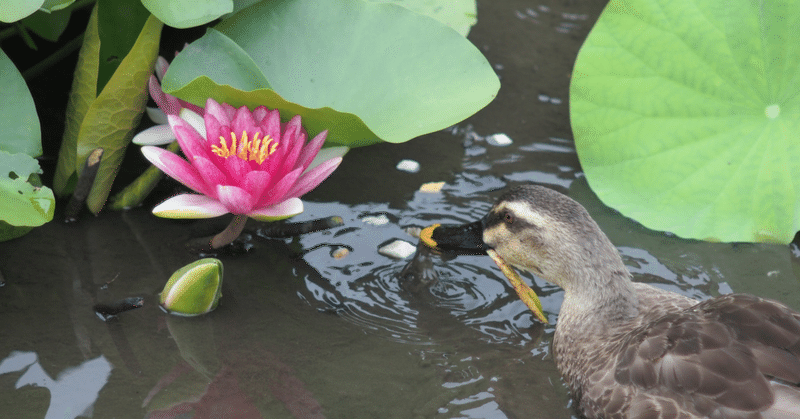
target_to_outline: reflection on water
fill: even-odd
[[[100,390],[106,385],[113,367],[103,355],[86,361],[78,366],[67,368],[57,374],[54,380],[43,368],[35,352],[13,352],[0,362],[0,376],[4,374],[21,373],[15,384],[15,389],[19,390],[27,386],[41,387],[49,390],[50,396],[49,406],[45,415],[45,419],[70,419],[82,416],[91,417],[93,406],[98,397]],[[6,396],[14,397],[14,392],[4,389]],[[30,411],[36,410],[29,406]]]

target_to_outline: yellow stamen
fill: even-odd
[[[248,135],[246,131],[243,131],[237,148],[237,138],[236,133],[230,132],[231,140],[231,145],[228,149],[227,141],[225,137],[219,136],[220,145],[212,145],[212,152],[220,157],[227,158],[232,156],[236,156],[245,161],[254,160],[259,164],[263,163],[268,157],[276,151],[278,143],[268,136],[259,139],[260,132],[256,133],[250,141]]]

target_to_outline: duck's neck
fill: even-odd
[[[599,246],[593,249],[590,257],[573,261],[571,265],[566,268],[560,285],[565,291],[565,296],[559,315],[559,322],[567,321],[571,318],[580,322],[593,319],[592,323],[602,322],[606,324],[628,320],[638,315],[638,298],[628,271],[615,248],[608,241],[606,246]]]

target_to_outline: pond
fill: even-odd
[[[218,255],[224,264],[223,296],[215,312],[195,319],[170,316],[159,309],[157,295],[172,272],[198,258],[186,249],[187,240],[220,231],[229,220],[179,221],[156,218],[149,213],[153,205],[173,192],[177,184],[166,181],[146,206],[124,212],[102,212],[97,218],[85,214],[77,224],[61,224],[62,216],[19,239],[0,244],[0,267],[6,283],[0,289],[0,413],[19,418],[435,418],[568,418],[577,416],[549,352],[563,292],[539,279],[524,275],[540,296],[550,325],[537,323],[489,257],[465,256],[447,260],[431,256],[429,284],[401,274],[412,258],[396,259],[379,254],[377,249],[395,239],[417,244],[412,230],[435,223],[460,223],[480,218],[505,186],[529,182],[550,186],[583,203],[616,245],[636,279],[700,299],[735,291],[776,298],[799,310],[798,245],[718,244],[686,240],[648,230],[600,203],[583,178],[570,133],[567,90],[576,53],[606,2],[563,0],[478,2],[479,20],[469,37],[493,65],[503,84],[495,102],[459,125],[398,145],[384,144],[351,150],[340,168],[307,198],[306,210],[294,222],[341,215],[344,225],[286,240],[260,237],[255,223],[248,226],[247,253]],[[92,307],[135,297],[143,297],[143,306],[104,322]],[[414,174],[395,168],[404,159],[418,161],[421,169]],[[430,182],[445,182],[440,192],[423,192],[419,187]],[[506,146],[492,145],[495,134],[504,134],[514,142]]]

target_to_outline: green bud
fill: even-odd
[[[160,305],[169,313],[182,316],[194,316],[207,313],[215,309],[221,296],[223,266],[220,260],[213,258],[206,258],[194,262],[179,269],[171,276],[160,296]]]

